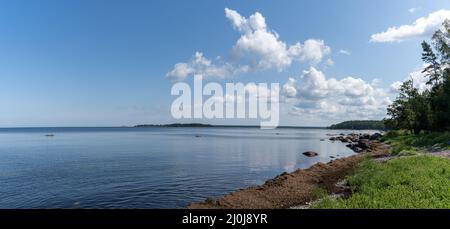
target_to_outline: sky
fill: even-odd
[[[280,83],[281,108],[280,125],[293,126],[323,126],[350,119],[380,119],[385,117],[387,106],[395,99],[398,85],[410,76],[415,77],[416,87],[424,88],[425,78],[419,73],[423,67],[420,57],[422,40],[428,40],[444,19],[450,18],[450,1],[440,0],[428,1],[424,0],[372,1],[349,0],[331,1],[252,1],[214,0],[179,1],[59,0],[0,0],[0,127],[85,126],[124,126],[148,123],[159,124],[178,122],[199,122],[217,124],[255,124],[255,120],[175,120],[170,113],[170,107],[175,97],[170,94],[172,85],[177,82],[191,83],[193,74],[204,74],[205,81],[223,84],[229,82],[251,82]]]

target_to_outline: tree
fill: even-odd
[[[401,85],[399,95],[395,101],[388,107],[387,112],[389,118],[385,119],[386,125],[397,129],[406,129],[416,134],[425,131],[450,131],[450,20],[445,20],[442,29],[435,32],[432,38],[431,44],[424,41],[422,44],[422,59],[427,65],[423,71],[430,81],[426,82],[431,86],[431,90],[420,91],[414,87],[412,79],[405,82]]]
[[[424,96],[419,93],[418,89],[413,87],[413,80],[408,80],[402,84],[399,90],[400,92],[398,98],[389,106],[387,110],[388,114],[391,118],[386,120],[386,124],[393,127],[397,129],[405,129],[409,130],[414,133],[419,133],[423,130],[427,130],[429,127],[429,106],[427,100]]]
[[[437,56],[434,52],[430,44],[423,40],[422,45],[423,52],[422,55],[422,59],[424,62],[430,64],[426,67],[425,67],[422,73],[425,73],[425,76],[429,77],[429,81],[426,83],[430,85],[437,84],[438,84],[441,75],[440,64],[438,61],[438,57]]]
[[[430,102],[432,110],[431,109],[432,123],[432,129],[438,131],[449,131],[450,129],[450,73],[449,69],[446,69],[443,74],[443,79],[442,83],[434,87],[434,89],[430,97]]]
[[[450,130],[450,58],[450,20],[445,20],[443,24],[443,29],[435,32],[432,38],[432,43],[437,54],[435,54],[436,58],[437,66],[436,66],[439,70],[439,76],[434,78],[438,80],[434,84],[432,88],[430,98],[430,102],[432,109],[432,123],[433,130],[443,131],[446,130]]]

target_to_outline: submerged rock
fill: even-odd
[[[302,154],[308,157],[314,157],[318,156],[318,153],[312,151],[309,151],[305,152]]]

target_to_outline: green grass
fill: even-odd
[[[391,145],[392,149],[391,153],[395,155],[401,153],[402,151],[415,152],[419,152],[423,150],[421,148],[433,146],[443,149],[450,149],[450,144],[449,146],[450,138],[450,133],[447,132],[443,133],[431,133],[415,135],[411,134],[407,134],[401,131],[392,131],[383,136],[382,140]]]
[[[349,184],[353,187],[355,192],[347,199],[334,199],[326,198],[312,208],[355,208],[359,209],[364,208],[393,208],[397,209],[410,208],[450,208],[450,159],[421,155],[420,156],[402,157],[388,161],[387,163],[380,163],[367,160],[361,164],[354,175],[348,178]]]
[[[313,188],[312,195],[314,199],[319,199],[326,198],[328,196],[328,192],[324,189],[319,187],[316,187],[314,190]]]

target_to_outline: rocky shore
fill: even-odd
[[[193,203],[188,206],[189,209],[280,209],[306,205],[315,199],[314,191],[318,188],[324,189],[331,193],[337,193],[342,192],[342,185],[338,185],[346,176],[351,174],[356,166],[367,156],[375,158],[384,157],[389,154],[389,146],[378,141],[382,134],[375,134],[371,135],[365,134],[348,134],[330,138],[331,141],[340,141],[345,143],[358,154],[348,157],[334,160],[327,163],[318,163],[307,169],[302,169],[289,173],[284,173],[272,179],[267,181],[262,185],[239,190],[220,198],[216,199],[209,198],[203,202]]]
[[[370,146],[373,140],[374,141],[378,140],[383,136],[379,133],[369,134],[359,134],[353,133],[347,135],[341,134],[337,137],[332,137],[328,140],[333,141],[340,141],[344,143],[348,143],[346,146],[353,150],[354,152],[359,153],[360,153],[370,148]]]

